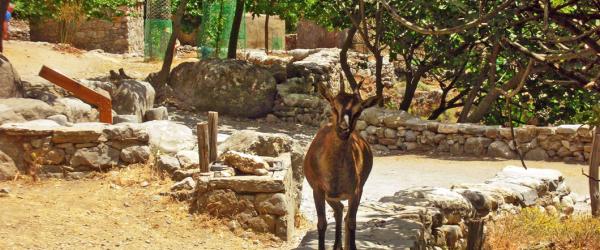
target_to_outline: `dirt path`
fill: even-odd
[[[42,65],[46,65],[74,78],[88,78],[108,75],[109,70],[116,70],[120,68],[124,68],[127,74],[135,78],[143,79],[150,73],[160,69],[162,62],[144,62],[143,57],[131,57],[124,55],[82,51],[84,53],[69,53],[53,49],[53,44],[35,42],[15,41],[8,41],[4,43],[5,49],[4,53],[25,80],[37,76]],[[173,67],[184,61],[193,61],[196,59],[184,59],[176,58],[173,63]]]
[[[362,201],[378,201],[381,197],[392,195],[397,191],[412,187],[425,186],[444,187],[448,188],[454,185],[464,183],[479,183],[491,177],[508,165],[520,166],[520,162],[516,160],[475,159],[454,157],[418,155],[407,154],[398,156],[375,157],[373,169],[364,188]],[[581,173],[581,168],[587,166],[576,164],[569,164],[558,162],[527,161],[528,167],[553,169],[560,170],[571,190],[581,196],[589,195],[588,181]],[[316,216],[312,194],[312,190],[305,180],[303,191],[302,211],[309,220],[316,221]],[[333,215],[328,207],[328,215]]]

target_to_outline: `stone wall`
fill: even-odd
[[[487,156],[513,159],[517,157],[514,151],[510,128],[503,128],[499,126],[487,126],[475,124],[449,124],[432,121],[424,121],[413,117],[405,112],[376,108],[372,108],[364,111],[356,126],[357,131],[377,150],[385,152],[410,151],[428,151],[449,153],[453,155],[467,155],[480,157]],[[556,127],[543,127],[527,126],[515,128],[515,136],[517,145],[523,153],[526,160],[553,160],[571,162],[584,162],[589,159],[591,150],[592,132],[587,126],[575,125],[563,125]]]
[[[328,48],[340,48],[346,36],[346,32],[342,31],[330,31],[318,25],[311,21],[306,20],[302,20],[298,22],[297,31],[297,39],[296,48],[301,49]]]
[[[229,226],[231,230],[244,229],[249,229],[259,232],[271,233],[284,240],[289,240],[293,236],[295,225],[294,219],[297,207],[294,201],[298,191],[295,187],[292,172],[290,153],[285,153],[276,158],[270,160],[270,165],[275,169],[264,176],[240,175],[224,177],[210,176],[201,176],[197,179],[195,199],[193,205],[193,210],[219,217],[231,219]]]
[[[143,4],[126,10],[122,16],[114,16],[107,19],[98,19],[94,18],[85,20],[75,27],[69,42],[78,48],[89,50],[100,49],[112,53],[143,53],[144,43]],[[50,19],[36,19],[30,21],[30,37],[32,41],[43,41],[57,43],[61,41],[60,32],[60,24],[56,20]]]
[[[12,19],[9,23],[9,39],[12,40],[29,41],[30,39],[30,33],[29,22],[28,20],[16,19]]]
[[[62,126],[51,120],[35,120],[22,123],[7,123],[0,126],[0,150],[8,155],[15,163],[20,172],[27,173],[34,169],[40,177],[62,177],[79,178],[92,171],[105,171],[117,166],[121,167],[136,163],[145,163],[150,159],[149,136],[145,130],[126,125],[109,125],[101,123],[80,123],[69,126]]]
[[[286,66],[287,80],[282,84],[277,85],[278,94],[273,111],[274,115],[283,120],[291,122],[297,122],[317,126],[328,119],[329,111],[328,103],[323,100],[316,92],[316,86],[319,84],[324,84],[332,89],[332,93],[337,93],[339,87],[341,68],[339,62],[339,49],[299,50],[287,52],[295,57]],[[367,59],[367,55],[354,52],[349,52],[349,63],[354,72],[355,76],[358,80],[363,79],[374,82],[375,64]],[[383,75],[384,85],[388,86],[392,86],[393,70],[393,65],[384,59]],[[374,88],[369,91],[374,92]],[[370,84],[374,87],[374,83]]]

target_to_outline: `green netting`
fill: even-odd
[[[171,20],[157,19],[145,19],[144,34],[145,38],[144,47],[144,54],[146,60],[151,60],[158,59],[163,60],[165,55],[169,40],[172,33],[172,24]]]
[[[280,36],[275,36],[273,37],[272,38],[271,45],[271,49],[274,50],[285,50],[284,42],[284,38]]]
[[[219,0],[209,3],[204,0],[203,7],[203,18],[201,26],[201,30],[198,37],[199,53],[199,57],[203,59],[208,58],[226,58],[232,25],[235,14],[236,2],[235,0]],[[238,49],[242,48],[246,48],[246,31],[244,18],[242,18],[238,40]]]

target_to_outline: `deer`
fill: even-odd
[[[373,156],[370,146],[355,130],[356,123],[363,110],[377,104],[378,99],[375,95],[365,100],[361,98],[359,90],[362,82],[350,93],[346,93],[342,77],[338,94],[334,97],[323,83],[318,84],[318,91],[323,98],[328,101],[331,108],[330,121],[319,129],[308,149],[304,162],[305,177],[313,190],[313,194],[318,220],[317,226],[319,243],[318,250],[325,250],[325,233],[327,226],[325,211],[325,201],[334,210],[335,226],[335,236],[334,249],[350,249],[356,249],[355,239],[356,223],[356,217],[364,186],[372,168]],[[343,248],[341,244],[342,230],[342,219],[344,207],[342,200],[348,200],[348,210],[345,218],[344,243]]]

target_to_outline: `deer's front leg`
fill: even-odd
[[[318,230],[319,250],[324,250],[325,248],[325,236],[327,225],[327,221],[325,213],[325,199],[324,192],[319,190],[314,189],[313,192],[313,196],[315,204],[317,214],[318,218],[318,222],[317,226]]]
[[[333,208],[336,225],[335,230],[335,237],[334,250],[338,250],[343,249],[341,240],[342,234],[342,221],[344,205],[339,201],[327,201],[329,205]]]
[[[356,218],[358,207],[359,207],[362,194],[362,188],[356,191],[354,196],[349,199],[349,206],[348,211],[345,218],[345,240],[344,249],[349,250],[355,250],[356,248],[355,240],[356,222]]]

